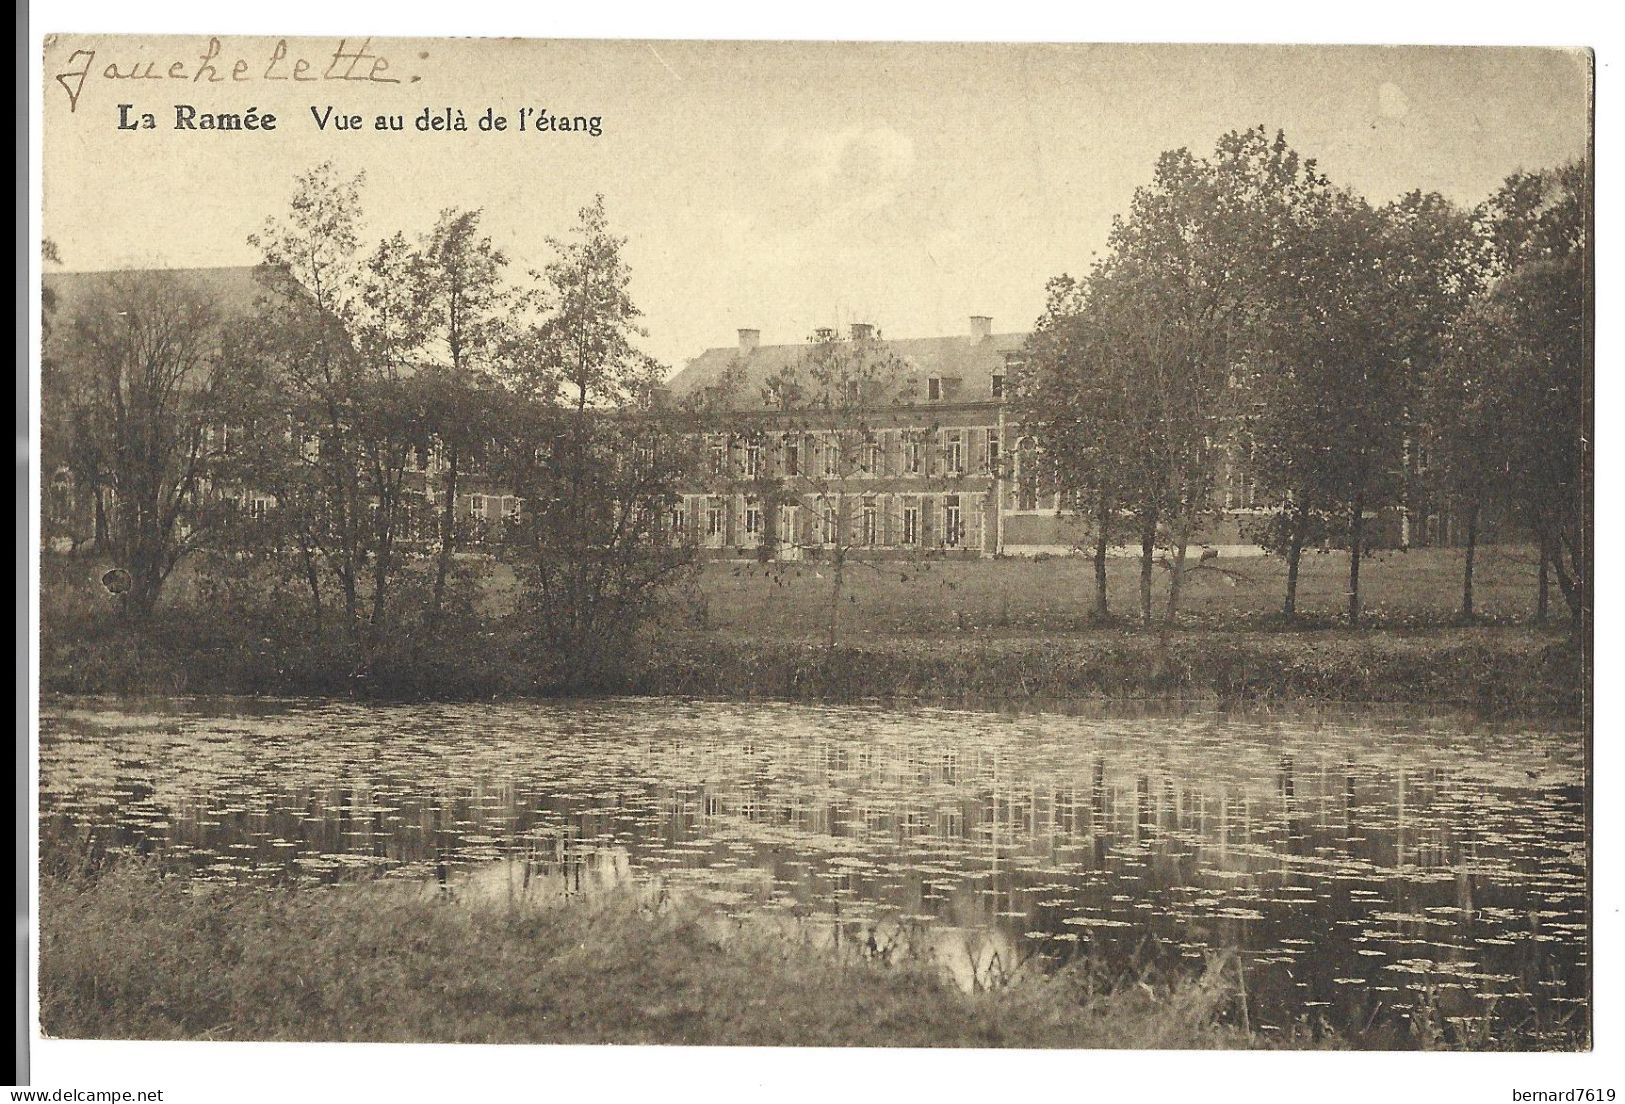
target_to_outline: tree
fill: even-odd
[[[1156,494],[1135,494],[1132,488],[1144,486],[1142,455],[1133,450],[1140,426],[1130,398],[1134,390],[1128,365],[1108,328],[1112,320],[1104,275],[1080,283],[1065,274],[1048,282],[1046,307],[1010,380],[1017,422],[1044,442],[1044,463],[1038,470],[1063,502],[1074,501],[1092,539],[1095,586],[1094,615],[1099,621],[1108,618],[1107,559],[1110,546],[1134,531],[1128,513],[1130,504],[1155,499]],[[1142,616],[1150,623],[1150,554],[1143,560]],[[1155,546],[1155,525],[1153,521],[1150,546]]]
[[[625,240],[611,233],[601,196],[582,211],[570,238],[549,240],[555,257],[537,277],[534,321],[516,336],[506,384],[511,398],[500,414],[499,472],[522,498],[521,516],[509,522],[510,538],[502,547],[515,564],[533,632],[562,667],[560,678],[567,686],[584,687],[609,674],[661,596],[693,564],[693,549],[669,520],[679,480],[691,462],[672,426],[655,407],[660,366],[636,349],[639,312],[629,294],[630,272],[621,256]]]
[[[1592,182],[1590,162],[1583,160],[1542,172],[1513,174],[1481,210],[1478,219],[1490,253],[1487,288],[1474,307],[1474,320],[1489,345],[1484,355],[1503,369],[1508,404],[1519,413],[1503,443],[1509,456],[1511,491],[1517,514],[1534,531],[1540,548],[1540,600],[1543,613],[1548,570],[1555,575],[1573,623],[1582,635],[1590,635],[1592,559],[1590,510],[1592,449],[1591,400],[1594,372],[1592,342]]]
[[[67,407],[65,424],[54,427],[70,436],[64,450],[89,484],[108,495],[104,504],[107,544],[117,566],[128,572],[128,586],[121,598],[124,615],[138,622],[148,619],[173,568],[234,516],[233,506],[215,491],[233,481],[232,458],[222,430],[241,423],[244,388],[231,350],[235,340],[211,295],[178,276],[165,272],[114,273],[91,291],[69,324],[60,352],[60,398]]]
[[[1474,617],[1474,571],[1481,517],[1487,508],[1509,501],[1511,474],[1506,446],[1521,415],[1509,402],[1516,393],[1496,340],[1501,323],[1492,304],[1481,303],[1468,310],[1455,326],[1451,347],[1426,378],[1422,426],[1428,463],[1425,475],[1439,497],[1460,512],[1465,521],[1465,550],[1460,614],[1467,619]]]
[[[460,475],[488,437],[483,398],[488,396],[504,350],[510,347],[508,327],[511,293],[503,282],[507,258],[479,228],[481,211],[446,209],[422,243],[412,263],[421,310],[437,357],[424,366],[425,383],[432,392],[433,434],[437,447],[434,453],[441,476],[439,542],[428,622],[431,634],[441,613],[449,569],[459,538],[456,509]]]
[[[1259,274],[1279,242],[1284,214],[1298,191],[1314,183],[1312,167],[1301,162],[1279,133],[1272,139],[1260,128],[1222,135],[1211,158],[1197,158],[1184,148],[1160,156],[1152,182],[1136,191],[1129,213],[1114,222],[1108,258],[1097,273],[1099,313],[1127,364],[1122,376],[1134,389],[1129,399],[1141,421],[1127,448],[1145,461],[1134,464],[1140,476],[1129,504],[1140,527],[1142,551],[1142,615],[1150,622],[1150,564],[1160,528],[1173,554],[1165,621],[1171,625],[1177,617],[1189,543],[1213,505],[1215,455],[1238,430],[1249,393],[1243,371],[1257,330],[1263,281]]]
[[[435,398],[417,378],[428,333],[428,313],[415,285],[417,258],[398,233],[363,256],[359,240],[361,175],[346,179],[329,162],[298,176],[288,214],[271,220],[249,241],[263,252],[265,289],[258,314],[256,355],[275,367],[266,402],[278,408],[284,429],[280,435],[267,436],[254,465],[256,483],[276,496],[277,532],[297,545],[312,603],[312,633],[321,633],[324,614],[322,575],[330,575],[342,600],[344,638],[356,658],[356,675],[364,675],[390,634],[392,583],[400,567],[396,550],[411,509],[405,473],[410,458],[428,452],[428,413],[436,409]]]
[[[887,347],[878,328],[859,324],[845,337],[832,327],[816,331],[802,356],[764,381],[761,403],[770,413],[741,419],[733,439],[747,451],[743,472],[760,511],[759,531],[764,560],[787,534],[778,534],[780,503],[800,507],[805,496],[812,511],[811,528],[830,571],[825,638],[828,649],[837,647],[848,569],[855,564],[876,567],[870,553],[884,543],[886,520],[864,493],[887,465],[919,450],[921,468],[933,467],[934,425],[919,438],[900,439],[919,429],[900,430],[900,412],[913,398],[903,361]],[[965,531],[961,514],[954,533],[940,533],[944,546],[957,546]],[[897,451],[889,454],[881,435],[891,429],[899,438]],[[748,458],[776,451],[780,458],[776,466]],[[916,522],[918,543],[924,544],[923,524]],[[724,444],[725,458],[735,453],[731,442]]]

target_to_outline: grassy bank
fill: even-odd
[[[569,663],[538,655],[513,608],[512,580],[498,564],[471,569],[467,602],[425,639],[407,627],[383,635],[384,644],[362,670],[333,631],[313,635],[299,620],[298,593],[258,592],[242,577],[226,589],[196,566],[178,577],[151,623],[137,630],[119,623],[95,581],[99,566],[87,560],[47,560],[42,592],[41,682],[46,692],[134,694],[213,693],[464,699],[598,692],[819,700],[867,698],[1032,702],[1085,698],[1191,698],[1224,702],[1367,701],[1463,704],[1496,710],[1577,713],[1584,708],[1581,656],[1563,624],[1534,625],[1531,569],[1515,551],[1487,552],[1480,587],[1486,616],[1464,624],[1453,614],[1454,551],[1436,550],[1376,557],[1367,570],[1372,597],[1365,628],[1340,628],[1335,612],[1344,556],[1313,556],[1303,575],[1302,617],[1288,625],[1275,614],[1277,562],[1259,559],[1234,568],[1241,576],[1198,575],[1178,629],[1164,633],[1127,623],[1091,624],[1092,574],[1077,560],[954,563],[857,571],[842,603],[838,648],[824,648],[829,582],[816,565],[709,564],[693,588],[672,599],[636,648],[592,686],[566,686],[560,676]],[[1129,609],[1133,565],[1114,561],[1111,580],[1117,610]]]
[[[815,643],[689,638],[666,641],[657,664],[637,670],[627,687],[635,692],[708,697],[744,696],[818,700],[876,698],[1003,702],[1167,698],[1246,703],[1281,701],[1454,703],[1495,711],[1578,713],[1583,704],[1578,653],[1562,639],[1527,630],[1436,629],[1401,633],[1241,633],[1186,631],[1163,637],[1128,632],[1097,632],[1050,638],[966,636],[958,639],[860,640],[829,650]]]
[[[57,876],[43,879],[41,902],[40,1023],[51,1036],[82,1038],[890,1046],[1215,1048],[1311,1041],[1266,1036],[1243,1029],[1233,969],[1168,986],[1101,977],[1081,963],[1051,976],[1028,975],[1000,988],[964,994],[926,964],[891,966],[868,958],[836,957],[775,935],[738,933],[723,936],[684,907],[653,908],[628,894],[603,901],[479,910],[429,899],[398,885],[374,885],[298,891],[233,888],[197,892],[126,865],[94,880]]]

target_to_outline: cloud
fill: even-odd
[[[765,153],[767,187],[762,210],[763,229],[786,230],[828,228],[867,220],[892,208],[908,188],[916,166],[915,142],[907,135],[887,126],[847,128],[837,131],[791,133],[781,132],[768,137]]]

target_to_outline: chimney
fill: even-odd
[[[970,316],[970,335],[973,341],[980,342],[990,338],[992,330],[991,324],[992,320],[990,316]]]
[[[853,323],[850,327],[850,336],[853,341],[863,341],[871,339],[874,334],[874,325],[866,323]]]
[[[760,341],[760,330],[742,328],[737,331],[739,348],[741,354],[747,355],[756,350]]]

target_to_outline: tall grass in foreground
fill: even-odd
[[[294,891],[239,887],[204,889],[157,877],[137,864],[119,864],[96,879],[57,875],[44,880],[41,903],[41,1024],[57,1037],[574,1043],[1147,1048],[1247,1047],[1271,1041],[1234,1023],[1235,975],[1218,965],[1193,981],[1107,986],[1095,971],[1081,967],[964,994],[926,964],[890,965],[855,954],[833,956],[785,938],[742,928],[724,935],[688,907],[656,903],[629,893],[556,907],[467,908],[388,883]]]
[[[230,1040],[1196,1049],[1265,1047],[1479,1049],[1526,1048],[1533,1040],[1449,1022],[1422,1004],[1409,1032],[1391,1026],[1341,1033],[1321,1022],[1263,1031],[1247,1001],[1245,972],[1236,956],[1215,956],[1195,975],[1168,974],[1147,963],[1114,973],[1086,956],[1055,969],[989,968],[966,993],[929,960],[895,958],[855,943],[838,953],[745,924],[717,924],[714,914],[632,890],[551,905],[508,901],[475,908],[403,883],[377,882],[299,890],[208,885],[160,877],[143,863],[123,860],[108,867],[45,874],[41,899],[40,1019],[54,1037]],[[1587,1045],[1577,1033],[1564,1049]]]

